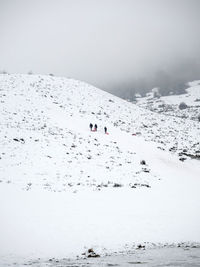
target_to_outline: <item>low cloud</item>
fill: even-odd
[[[0,34],[1,38],[0,47],[0,69],[5,69],[11,72],[27,73],[31,69],[34,73],[51,74],[70,77],[86,81],[108,91],[116,92],[130,89],[138,86],[139,90],[153,86],[159,83],[159,74],[168,80],[172,87],[178,83],[182,84],[190,80],[200,78],[200,55],[199,51],[200,43],[200,0],[100,0],[59,0],[29,0],[0,0]]]

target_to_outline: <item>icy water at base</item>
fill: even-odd
[[[0,266],[25,266],[42,267],[46,266],[53,267],[92,267],[99,266],[103,267],[114,266],[124,266],[122,267],[140,266],[145,267],[143,266],[153,267],[178,266],[193,267],[200,266],[200,248],[156,248],[152,249],[140,250],[135,250],[131,253],[127,254],[116,254],[111,256],[107,256],[98,258],[76,259],[77,260],[65,259],[40,259],[24,262],[2,265]]]

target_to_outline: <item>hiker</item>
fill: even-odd
[[[107,127],[104,127],[105,134],[107,134]]]
[[[97,124],[95,124],[94,129],[94,131],[97,131]]]
[[[89,126],[91,131],[92,131],[93,125],[91,122]]]

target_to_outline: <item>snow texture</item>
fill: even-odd
[[[21,75],[0,75],[0,99],[1,103],[0,144],[0,258],[8,259],[43,257],[70,257],[81,254],[88,248],[93,248],[101,254],[104,250],[119,251],[138,243],[145,242],[158,243],[200,242],[200,197],[199,193],[200,183],[200,165],[197,159],[200,152],[199,142],[200,130],[200,123],[196,120],[156,113],[123,100],[82,82],[71,79],[37,75]],[[200,97],[199,87],[196,83],[190,85],[196,88],[195,99]],[[90,131],[89,123],[98,124],[97,132]],[[108,129],[108,135],[104,133],[105,125]],[[176,99],[173,95],[167,99]]]

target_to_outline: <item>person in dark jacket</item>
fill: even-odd
[[[105,134],[107,134],[107,127],[104,127]]]
[[[96,132],[97,130],[97,124],[95,124],[94,129]]]
[[[92,131],[93,125],[91,122],[89,126],[91,131]]]

